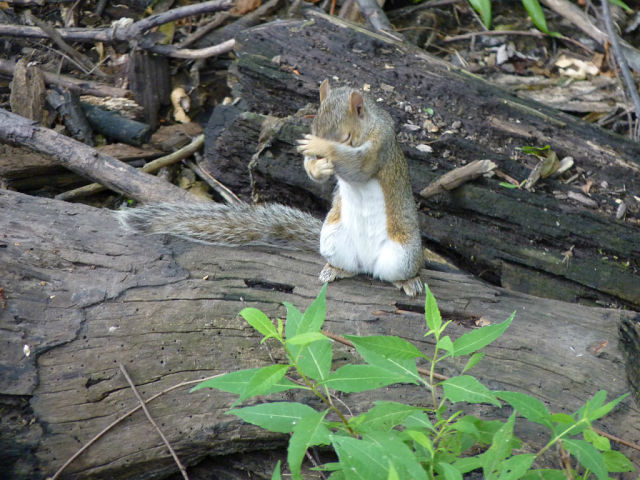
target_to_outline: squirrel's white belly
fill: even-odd
[[[373,179],[361,184],[350,184],[338,178],[338,187],[341,200],[340,221],[332,224],[325,221],[321,232],[320,243],[320,254],[332,265],[352,273],[367,273],[384,280],[393,281],[405,279],[407,258],[406,247],[390,239],[387,231],[386,208],[384,195],[378,180]]]

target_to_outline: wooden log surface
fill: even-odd
[[[518,147],[550,145],[560,158],[571,155],[576,165],[570,174],[582,172],[580,180],[568,185],[561,179],[545,179],[532,191],[505,189],[498,179],[483,179],[439,196],[421,201],[421,229],[427,246],[456,260],[461,266],[495,284],[546,297],[586,303],[640,307],[640,145],[532,101],[520,99],[464,71],[408,45],[398,43],[360,27],[312,10],[305,20],[288,20],[261,25],[236,36],[237,59],[231,70],[235,93],[243,99],[243,107],[223,107],[214,115],[208,132],[204,168],[236,192],[261,201],[283,201],[324,213],[332,187],[319,188],[306,178],[299,155],[295,151],[295,141],[307,130],[312,108],[295,115],[307,102],[317,106],[317,86],[326,77],[336,85],[369,86],[371,95],[380,100],[395,118],[401,144],[408,158],[414,191],[417,195],[426,185],[453,168],[478,159],[491,159],[505,174],[524,181],[536,162],[524,159]],[[258,159],[253,160],[263,120],[258,113],[268,113],[286,120]],[[596,212],[568,198],[569,193],[581,193],[579,188],[588,177],[596,183],[590,196],[599,206]],[[619,200],[627,203],[627,217],[621,221],[615,218]],[[439,132],[429,133],[424,125],[427,120],[438,126]],[[417,150],[418,143],[433,147],[431,155]],[[245,113],[229,121],[229,108]]]
[[[265,249],[230,249],[157,236],[135,236],[122,232],[112,212],[0,190],[0,264],[3,305],[0,316],[4,347],[0,351],[0,391],[3,409],[0,437],[5,448],[0,466],[0,478],[42,478],[53,473],[70,455],[112,421],[138,404],[120,373],[118,363],[124,364],[145,399],[179,383],[242,368],[263,366],[283,356],[274,344],[261,345],[257,336],[236,313],[245,306],[256,306],[272,317],[284,315],[282,300],[306,309],[321,287],[316,279],[323,262],[317,254]],[[449,332],[454,339],[470,329],[478,318],[500,323],[516,310],[516,317],[506,334],[490,347],[474,374],[491,388],[520,390],[539,397],[554,412],[571,412],[597,391],[605,388],[612,398],[629,391],[617,331],[621,320],[635,322],[636,312],[588,307],[516,294],[461,274],[422,271],[422,276],[436,295],[445,318],[453,320]],[[188,393],[189,385],[166,394],[149,403],[149,409],[187,466],[208,455],[216,457],[285,445],[285,437],[262,431],[225,414],[235,396],[211,390]],[[432,345],[424,337],[423,300],[407,298],[391,286],[362,276],[329,285],[326,329],[337,334],[396,334],[429,352]],[[65,478],[158,478],[177,470],[162,442],[139,411],[113,429],[68,467]],[[630,396],[597,426],[629,441],[640,443],[640,409]],[[422,405],[425,393],[412,386],[400,385],[383,389],[380,397]],[[342,398],[356,413],[370,404],[371,393]],[[545,439],[527,429],[520,433],[535,446]],[[504,417],[507,413],[482,406],[480,413],[489,417]],[[455,374],[464,363],[447,363],[440,373]],[[355,360],[353,352],[337,345],[339,359]],[[299,401],[314,402],[304,395]]]

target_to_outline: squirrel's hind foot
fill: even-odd
[[[421,280],[419,276],[407,280],[394,282],[393,281],[393,285],[400,289],[404,290],[407,295],[412,297],[423,291],[423,285]]]
[[[352,277],[356,275],[355,273],[348,272],[344,270],[337,267],[332,266],[331,264],[327,263],[323,268],[319,276],[319,280],[324,283],[332,282],[338,279],[343,278],[347,278]]]

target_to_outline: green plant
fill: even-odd
[[[557,32],[552,32],[548,29],[542,8],[538,0],[521,0],[523,5],[527,11],[535,26],[541,31],[551,36],[558,37],[561,35]],[[492,9],[491,0],[469,0],[470,5],[480,14],[483,23],[487,29],[491,29],[492,17]],[[609,0],[611,4],[616,5],[622,8],[628,13],[633,13],[633,10],[621,0]]]
[[[624,455],[611,449],[607,439],[598,435],[591,426],[592,422],[610,412],[626,395],[605,404],[606,392],[600,391],[572,415],[550,413],[541,401],[522,393],[506,391],[491,391],[468,373],[484,356],[478,351],[501,336],[512,322],[514,315],[502,323],[476,329],[454,340],[443,333],[450,322],[443,322],[434,297],[427,287],[425,310],[427,334],[435,339],[434,351],[428,356],[406,340],[392,336],[347,336],[364,360],[365,364],[347,364],[331,371],[333,355],[331,340],[320,332],[325,316],[326,285],[304,314],[287,302],[286,325],[279,318],[275,324],[262,312],[254,308],[245,308],[239,314],[266,339],[275,339],[284,349],[288,363],[234,372],[202,382],[192,390],[215,388],[239,395],[236,405],[252,397],[296,389],[312,392],[324,405],[319,411],[303,403],[277,401],[233,409],[228,412],[265,429],[290,434],[287,460],[293,479],[301,479],[301,465],[307,449],[312,446],[331,445],[338,458],[337,462],[323,465],[321,469],[330,472],[331,480],[348,479],[386,480],[401,479],[461,479],[464,473],[481,468],[485,479],[565,479],[565,471],[532,468],[535,459],[556,446],[576,461],[571,468],[573,477],[607,479],[609,472],[631,471],[634,467]],[[348,393],[370,390],[395,383],[415,384],[425,389],[430,406],[417,406],[388,401],[375,401],[369,410],[356,416],[348,416],[333,400],[333,391]],[[514,425],[517,415],[548,428],[550,441],[537,453],[514,453],[514,449],[522,447],[522,443],[514,434]],[[500,408],[502,400],[514,409],[507,421],[486,421],[471,415],[464,415],[457,407],[460,402],[490,404]],[[445,358],[469,356],[460,376],[438,381],[435,368]],[[426,360],[429,367],[422,376],[416,365],[416,359]],[[279,463],[272,478],[281,479]]]

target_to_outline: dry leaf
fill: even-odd
[[[231,14],[241,16],[258,8],[261,4],[261,0],[237,0],[233,9],[229,10]]]
[[[593,181],[589,179],[585,184],[580,187],[580,190],[586,195],[590,194],[590,190],[593,185]]]

